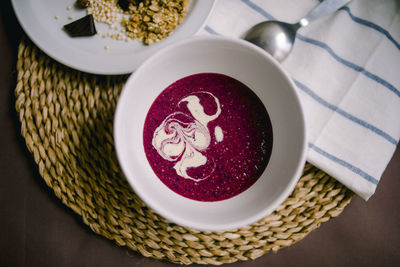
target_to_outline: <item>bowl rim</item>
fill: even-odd
[[[230,37],[201,35],[177,41],[156,52],[141,64],[136,71],[132,73],[123,87],[119,97],[114,115],[113,130],[113,136],[117,158],[122,171],[129,185],[134,191],[143,201],[147,205],[158,214],[170,221],[178,225],[202,231],[224,231],[236,229],[249,225],[256,222],[272,213],[278,206],[284,202],[294,189],[300,177],[303,170],[306,159],[307,145],[307,131],[306,127],[304,109],[301,102],[300,97],[295,84],[288,74],[272,56],[258,46],[244,40]],[[303,137],[302,135],[301,153],[295,170],[293,171],[294,175],[292,176],[282,192],[278,197],[263,209],[255,213],[251,217],[238,220],[227,225],[219,226],[212,224],[197,223],[193,221],[172,216],[167,212],[152,203],[151,198],[137,189],[133,178],[129,177],[126,164],[121,155],[119,147],[124,146],[119,141],[117,137],[121,122],[119,119],[122,107],[120,99],[125,95],[127,91],[142,73],[142,70],[153,63],[160,56],[177,47],[195,42],[207,41],[208,40],[217,40],[230,42],[236,45],[244,46],[248,49],[252,50],[267,60],[277,68],[283,75],[283,76],[292,89],[294,98],[299,108]]]

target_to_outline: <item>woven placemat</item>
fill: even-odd
[[[302,176],[290,197],[272,214],[255,224],[234,231],[222,232],[202,232],[189,229],[173,224],[154,213],[134,194],[121,173],[114,150],[112,131],[113,114],[119,94],[127,76],[99,76],[87,74],[68,68],[52,60],[25,38],[19,46],[17,66],[16,106],[21,124],[21,132],[44,180],[62,202],[80,215],[84,223],[96,233],[116,242],[119,246],[125,246],[146,256],[183,264],[199,263],[216,265],[243,260],[254,259],[270,251],[276,251],[283,247],[289,246],[300,240],[322,223],[340,214],[353,197],[353,193],[323,172],[310,164],[306,164]]]

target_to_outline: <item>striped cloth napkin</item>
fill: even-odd
[[[400,2],[395,0],[354,0],[334,14],[317,20],[306,27],[299,30],[292,53],[283,63],[283,67],[291,76],[297,86],[305,112],[308,134],[309,148],[307,160],[335,178],[366,200],[374,193],[381,176],[396,148],[400,134]],[[214,10],[202,33],[235,37],[241,38],[250,27],[262,21],[274,19],[292,23],[297,22],[320,2],[316,0],[218,0]]]

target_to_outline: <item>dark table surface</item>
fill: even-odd
[[[119,247],[112,242],[93,233],[73,212],[63,205],[47,187],[41,178],[20,134],[18,119],[14,108],[15,66],[17,47],[23,33],[11,9],[9,1],[0,1],[0,126],[0,148],[0,266],[139,266],[172,266],[173,264],[146,258],[125,248]],[[384,173],[375,195],[367,202],[356,196],[340,216],[322,225],[297,244],[281,250],[277,254],[269,253],[253,261],[234,263],[229,266],[377,266],[400,266],[400,151],[399,147]]]

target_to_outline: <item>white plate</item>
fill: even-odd
[[[204,25],[208,17],[212,10],[215,0],[192,0],[189,6],[186,18],[178,27],[171,36],[149,46],[144,46],[136,40],[131,40],[128,42],[107,38],[103,38],[101,33],[91,37],[86,37],[72,38],[62,29],[64,25],[73,21],[86,15],[86,10],[80,10],[74,7],[75,0],[12,0],[12,4],[18,19],[23,29],[34,43],[47,54],[56,60],[70,67],[86,72],[98,74],[123,74],[132,72],[147,58],[163,47],[175,41],[189,37],[197,33]],[[98,31],[103,32],[110,31],[109,26],[101,23],[96,23],[96,27]],[[72,6],[72,10],[67,10],[67,6]],[[104,49],[105,46],[110,46],[109,50]],[[73,16],[73,20],[68,19],[69,16]],[[60,17],[55,20],[55,16]]]

